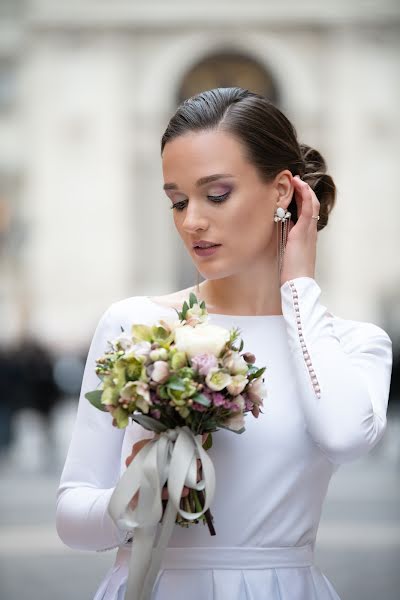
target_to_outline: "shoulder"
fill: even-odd
[[[177,293],[161,296],[136,295],[118,300],[109,305],[103,313],[100,320],[106,323],[114,329],[119,331],[130,329],[133,322],[138,323],[149,324],[161,319],[177,318],[177,314],[175,310],[180,310],[183,304],[178,301],[180,292]]]
[[[121,326],[125,327],[135,321],[138,322],[150,318],[154,318],[157,312],[157,306],[152,304],[148,297],[144,295],[136,295],[117,300],[108,306],[101,317],[115,324],[119,323]]]

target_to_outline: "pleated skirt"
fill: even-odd
[[[314,562],[314,553],[312,544],[301,546],[260,548],[256,547],[167,547],[160,570],[153,588],[152,600],[341,600],[332,584]],[[92,600],[133,600],[125,597],[131,545],[119,547],[114,564],[105,576]]]

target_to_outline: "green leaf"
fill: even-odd
[[[198,301],[196,295],[192,292],[191,291],[189,298],[190,309],[191,308],[192,308],[194,304],[198,303]]]
[[[239,430],[235,430],[221,424],[219,424],[218,427],[226,429],[234,433],[240,434],[244,432],[245,431],[245,427]]]
[[[189,307],[186,300],[185,300],[182,306],[182,312],[186,317],[186,313],[188,309],[189,311]]]
[[[212,433],[210,432],[203,446],[204,450],[208,450],[212,447],[213,443],[212,438]]]
[[[159,421],[147,415],[140,413],[135,413],[131,415],[132,419],[138,423],[143,427],[151,431],[155,431],[156,433],[160,433],[169,429]]]
[[[191,397],[192,400],[202,405],[207,407],[210,406],[211,402],[211,401],[208,397],[203,394],[200,393],[196,395]]]
[[[249,381],[258,378],[263,374],[266,369],[266,367],[258,368],[253,365],[249,370],[247,376]]]
[[[85,396],[94,407],[104,412],[108,412],[105,405],[101,403],[101,399],[103,391],[104,390],[95,390],[85,394]]]
[[[179,378],[175,376],[173,376],[167,381],[166,385],[171,389],[179,391],[185,391],[186,388],[184,382]]]

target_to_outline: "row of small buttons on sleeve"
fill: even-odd
[[[312,384],[317,397],[320,398],[321,396],[321,392],[317,377],[313,368],[312,363],[304,338],[302,326],[301,321],[299,305],[298,298],[298,293],[295,285],[293,281],[289,281],[290,286],[296,315],[296,320],[298,332],[304,359],[309,372]]]

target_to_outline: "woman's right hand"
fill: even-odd
[[[138,441],[133,444],[131,454],[125,459],[125,463],[127,467],[128,467],[136,455],[152,438],[147,438]],[[133,510],[137,507],[140,490],[138,490],[131,500],[130,504],[130,508]],[[168,491],[166,483],[162,490],[162,499],[167,500],[169,496]],[[189,493],[189,488],[184,485],[181,497],[186,497]],[[200,459],[197,459],[197,465],[198,469],[197,474],[197,482],[200,478],[199,468],[200,470]],[[207,439],[208,433],[204,433],[202,436],[202,445],[205,441]]]

